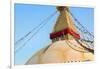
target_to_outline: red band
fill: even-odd
[[[64,34],[64,35],[68,34],[68,33],[76,38],[80,39],[80,35],[75,32],[71,29],[69,28],[67,28],[58,32],[52,33],[50,35],[50,39],[52,39],[58,37],[59,37]]]

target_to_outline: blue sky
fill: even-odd
[[[42,22],[40,21],[42,21],[49,16],[54,12],[56,11],[56,7],[54,6],[45,5],[41,5],[25,4],[20,4],[16,3],[14,9],[15,29],[15,42],[22,37],[31,30],[39,24]],[[52,31],[54,25],[56,21],[59,14],[58,12],[48,23],[48,24],[41,29],[29,42],[25,45],[25,47],[16,53],[15,54],[15,64],[25,64],[26,61],[36,52],[40,49],[50,44],[51,42],[50,38],[49,40],[49,35]],[[79,20],[83,26],[87,27],[87,28],[90,32],[94,32],[94,9],[92,8],[88,8],[74,7],[70,7],[70,10],[74,15]],[[19,44],[15,45],[15,49],[21,46],[24,41],[20,42]],[[27,37],[26,39],[28,39]]]

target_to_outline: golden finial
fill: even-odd
[[[69,11],[69,7],[67,6],[58,6],[56,7],[59,12],[60,10],[60,12],[65,10]]]

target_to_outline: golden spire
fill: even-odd
[[[56,32],[66,28],[70,28],[75,32],[77,33],[76,26],[75,28],[74,23],[71,16],[69,12],[70,12],[69,7],[63,6],[59,6],[58,5],[57,10],[60,11],[60,14],[58,18],[54,27],[53,33],[54,32]]]
[[[60,13],[55,25],[53,29],[53,32],[50,34],[53,35],[51,34],[57,32],[61,31],[65,29],[71,29],[72,31],[73,32],[76,34],[78,34],[76,27],[75,28],[74,23],[70,14],[70,10],[69,7],[65,6],[60,6],[56,7],[57,9]],[[68,38],[71,36],[68,34],[67,37]],[[73,34],[73,35],[74,35],[74,34]]]

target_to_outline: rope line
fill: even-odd
[[[89,48],[88,48],[81,43],[80,44],[79,40],[75,39],[81,46],[87,50],[92,53],[94,53],[94,50]]]
[[[77,22],[79,26],[80,25],[86,32],[84,32],[84,33],[88,32],[87,33],[93,37],[94,37],[93,34],[90,33],[79,21],[71,12],[69,12],[73,18],[76,22],[76,24]]]
[[[88,46],[88,48],[90,48],[91,50],[91,47],[85,42],[80,39],[81,42]],[[94,47],[91,43],[92,48]]]
[[[56,12],[51,15],[51,16],[47,18],[47,22],[46,22],[34,33],[23,45],[16,50],[15,49],[15,53],[16,53],[22,49],[23,48],[24,48],[27,43],[38,33],[41,29],[42,28],[46,25],[51,18],[58,12],[56,10]],[[43,22],[44,22],[44,21],[43,20]]]
[[[66,40],[66,42],[70,48],[71,48],[76,51],[84,53],[89,53],[85,51],[81,51],[76,49],[71,46],[72,45],[76,47],[77,47],[77,46],[73,44],[68,41],[68,43]],[[69,45],[69,43],[70,43],[70,44]]]
[[[15,45],[19,43],[19,42],[23,40],[27,37],[34,31],[44,23],[45,23],[46,20],[50,19],[53,15],[57,13],[57,11],[55,11],[55,12],[45,19],[38,25],[35,27],[24,36],[17,41],[16,40]]]
[[[81,44],[79,45],[81,46],[85,49],[93,53],[94,53],[94,50],[93,50],[89,48],[88,48],[78,41],[80,39],[78,39],[73,36],[73,37],[77,42],[77,43]],[[74,44],[74,46],[75,46],[75,45]],[[88,45],[87,44],[87,46],[88,46]]]

